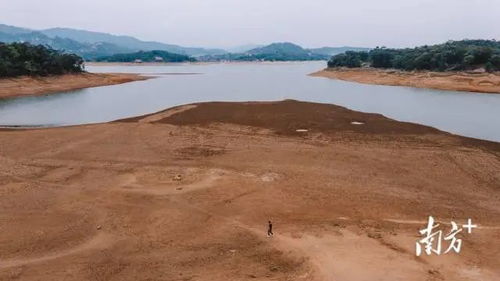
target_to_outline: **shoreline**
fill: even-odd
[[[144,62],[140,63],[128,62],[86,62],[85,65],[88,66],[160,66],[191,65],[201,65],[224,64],[297,64],[311,62],[319,62],[317,61],[197,61],[193,62],[175,62],[177,63],[169,62]],[[326,63],[326,59],[324,62]]]
[[[369,84],[393,86],[401,86],[442,90],[460,91],[484,93],[495,94],[500,94],[500,73],[480,73],[456,72],[441,72],[419,71],[411,72],[395,70],[386,70],[367,68],[327,68],[317,72],[311,73],[310,76],[327,78]]]
[[[183,126],[190,126],[209,127],[214,124],[232,124],[271,131],[280,136],[290,136],[294,137],[318,133],[327,134],[345,132],[368,136],[383,135],[389,135],[393,137],[399,135],[436,135],[445,136],[470,145],[487,146],[495,147],[496,151],[500,152],[500,141],[477,138],[453,133],[428,125],[413,122],[396,120],[379,113],[366,112],[353,110],[336,104],[305,101],[292,99],[273,101],[244,101],[240,102],[218,101],[197,102],[178,105],[155,112],[141,115],[128,117],[107,122],[101,123],[65,126],[65,128],[91,125],[103,125],[117,123],[147,123],[156,124],[165,123]],[[311,116],[327,108],[333,108],[340,113],[335,117],[343,119],[341,123],[326,125],[319,118],[315,120],[308,120],[316,118]],[[303,132],[294,129],[290,126],[297,127],[310,127]],[[305,110],[310,112],[309,116],[305,118],[299,117]],[[258,120],[252,115],[242,119],[240,115],[250,115],[251,113],[259,116]],[[258,108],[253,112],[248,112],[248,108]],[[275,107],[267,113],[265,107]],[[34,127],[26,129],[44,129],[44,127]],[[280,111],[287,111],[283,116],[279,116]],[[370,123],[371,128],[366,128],[366,123]],[[46,127],[49,128],[64,128],[64,127]],[[268,114],[265,119],[263,114]],[[240,114],[243,110],[246,114]],[[273,112],[276,108],[278,112]]]
[[[126,73],[82,73],[80,74],[66,74],[57,76],[35,77],[24,76],[11,78],[6,78],[0,79],[0,99],[4,99],[43,95],[66,91],[70,91],[93,87],[121,84],[130,82],[150,79],[153,77],[142,76],[138,74]]]
[[[105,122],[78,124],[57,126],[45,125],[18,125],[4,126],[0,125],[0,131],[25,131],[36,130],[57,129],[74,128],[90,126],[104,126],[108,124],[119,123],[126,123],[137,122],[140,120],[148,120],[147,122],[150,123],[148,119],[163,115],[170,116],[176,113],[202,106],[204,108],[219,104],[224,105],[231,105],[231,107],[242,105],[250,105],[261,106],[285,103],[289,102],[294,103],[318,105],[327,107],[328,106],[340,108],[346,112],[351,112],[372,118],[380,118],[389,120],[395,124],[404,124],[404,127],[413,127],[416,131],[409,130],[405,128],[405,132],[409,134],[419,134],[424,131],[434,133],[447,135],[453,137],[460,138],[464,141],[495,145],[500,144],[500,142],[494,140],[478,138],[449,132],[432,126],[414,122],[396,120],[379,113],[356,111],[340,105],[329,103],[325,103],[306,101],[291,99],[283,99],[285,100],[265,101],[260,100],[252,101],[232,102],[228,101],[208,101],[183,104],[163,109],[155,112],[122,118]],[[223,108],[220,112],[211,112],[206,114],[212,116],[216,116],[222,112],[234,109]],[[352,121],[351,125],[357,125],[356,123],[359,118],[351,117]],[[284,135],[302,135],[298,132],[289,132]],[[249,126],[261,127],[265,129],[270,129],[266,126],[245,124]],[[207,121],[198,124],[207,125],[211,122]],[[199,123],[202,116],[196,116]],[[365,125],[363,120],[359,125]],[[220,119],[215,122],[222,122]],[[282,117],[287,119],[287,116]]]

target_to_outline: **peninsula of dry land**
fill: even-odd
[[[403,86],[421,88],[427,88],[445,90],[491,93],[500,93],[500,73],[484,73],[452,72],[408,71],[388,70],[384,70],[372,68],[327,68],[327,69],[311,74],[311,76],[322,77],[362,83],[367,84],[372,84],[396,86]]]
[[[281,102],[229,103],[205,103],[182,106],[154,114],[103,124],[58,128],[0,131],[0,280],[316,280],[320,281],[405,280],[411,281],[434,280],[464,281],[469,280],[500,280],[500,204],[500,144],[451,135],[429,127],[391,120],[380,115],[355,112],[339,106],[286,100]],[[457,236],[463,241],[460,253],[415,257],[415,244],[430,215],[440,222],[440,229],[448,233],[452,219],[462,226],[469,217],[480,226],[468,235],[465,230]],[[268,219],[274,223],[274,238],[265,237]]]
[[[42,95],[59,92],[76,90],[85,88],[109,85],[120,84],[134,81],[145,80],[150,78],[136,74],[122,73],[80,73],[78,74],[72,74],[48,76],[42,76],[36,77],[26,76],[11,78],[4,78],[0,79],[0,98],[7,98]]]

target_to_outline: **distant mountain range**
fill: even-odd
[[[32,44],[40,44],[47,45],[55,49],[77,54],[88,60],[112,56],[116,54],[123,54],[130,55],[142,51],[162,51],[196,58],[197,60],[208,61],[234,60],[239,61],[256,61],[317,60],[327,60],[332,56],[349,50],[358,51],[368,50],[367,48],[347,47],[327,47],[311,49],[305,49],[298,45],[286,42],[282,43],[274,43],[266,46],[258,45],[248,45],[232,48],[227,50],[219,49],[186,47],[158,42],[150,41],[143,41],[130,36],[121,36],[98,32],[66,28],[54,28],[42,30],[36,30],[0,24],[0,42],[28,42]]]
[[[65,28],[55,28],[43,30],[34,30],[0,24],[0,42],[28,42],[34,44],[42,44],[51,46],[52,48],[62,50],[80,55],[87,59],[94,59],[98,57],[107,56],[119,53],[127,53],[139,51],[143,51],[160,50],[194,57],[206,55],[214,55],[228,53],[224,50],[220,49],[192,48],[149,41],[142,41],[133,37],[127,36],[120,36],[104,33]]]
[[[211,55],[227,53],[227,51],[220,49],[212,49],[202,48],[184,47],[176,45],[168,44],[152,41],[143,41],[130,36],[121,36],[104,33],[81,30],[65,28],[53,28],[51,29],[42,30],[41,32],[50,37],[59,37],[71,39],[80,42],[95,44],[100,42],[104,42],[127,48],[133,50],[140,50],[144,51],[161,50],[184,55],[192,56]]]
[[[63,50],[69,53],[74,53],[83,57],[86,59],[91,59],[102,56],[115,54],[117,53],[130,52],[131,49],[104,42],[102,42],[91,44],[74,41],[75,40],[59,37],[51,38],[40,32],[31,32],[11,34],[3,32],[0,32],[0,42],[4,42],[8,43],[15,42],[28,42],[35,45],[47,45],[58,50]]]
[[[215,55],[203,56],[198,59],[208,61],[219,61],[223,60],[232,61],[296,61],[319,60],[326,60],[332,56],[328,55],[315,53],[310,50],[302,48],[301,46],[287,42],[280,43],[275,43],[265,46],[256,48],[240,53],[232,53],[220,55]]]
[[[211,55],[203,56],[197,59],[205,61],[221,61],[225,60],[230,61],[295,61],[318,60],[327,60],[333,56],[348,51],[366,51],[370,50],[369,48],[351,47],[328,47],[309,49],[302,48],[301,46],[288,42],[283,42],[281,43],[275,43],[265,46],[258,46],[255,48],[249,49],[241,48],[242,52],[235,52],[219,55]]]

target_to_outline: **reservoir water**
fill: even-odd
[[[91,88],[42,96],[0,100],[0,126],[61,126],[104,122],[159,111],[170,107],[188,103],[208,101],[268,101],[290,99],[337,104],[354,110],[382,114],[393,119],[427,125],[456,134],[495,141],[500,141],[500,95],[435,90],[361,84],[307,76],[307,74],[320,70],[325,67],[325,62],[295,62],[291,63],[238,63],[111,66],[87,66],[89,72],[120,72],[137,73],[158,76],[154,79],[117,85]]]

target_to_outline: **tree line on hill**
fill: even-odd
[[[190,62],[195,61],[195,59],[186,55],[177,54],[159,50],[154,50],[152,51],[142,51],[131,53],[125,53],[102,57],[97,58],[95,61],[102,62],[132,62],[136,61],[147,62]]]
[[[84,60],[80,57],[74,54],[67,54],[42,45],[32,45],[28,43],[11,43],[9,44],[0,42],[0,77],[12,77],[24,75],[38,75],[42,76],[51,75],[55,75],[71,73],[79,73],[84,71]]]
[[[200,61],[297,61],[320,60],[327,60],[331,56],[324,54],[313,53],[310,49],[305,49],[300,46],[291,43],[285,42],[283,43],[274,43],[269,45],[248,50],[241,53],[230,53],[218,55],[213,55],[197,57],[196,59],[188,56],[158,50],[150,51],[142,51],[131,53],[116,54],[114,55],[96,58],[95,61],[118,62],[132,62],[136,61],[147,62],[177,62]],[[325,50],[329,51],[333,50]]]
[[[463,40],[461,41],[450,41],[442,44],[401,49],[382,48],[378,47],[367,52],[363,52],[348,51],[342,54],[336,55],[331,58],[328,63],[328,67],[344,67],[355,68],[365,66],[370,66],[376,68],[391,68],[409,71],[416,70],[449,71],[469,70],[483,67],[487,72],[500,71],[500,42],[493,40]]]
[[[211,56],[205,56],[198,58],[203,61],[298,61],[321,60],[327,60],[330,56],[330,55],[315,53],[309,49],[305,49],[298,45],[287,42],[283,42],[279,43],[274,43],[264,46],[251,49],[241,53],[233,53]]]

